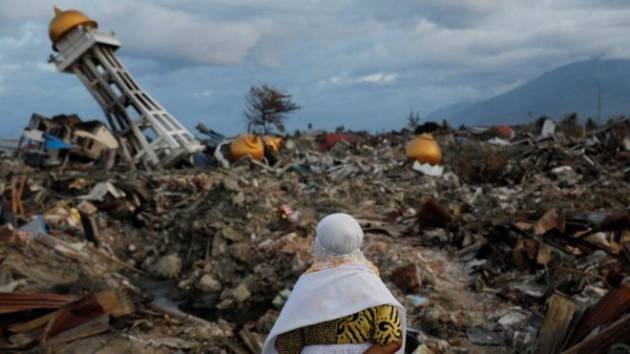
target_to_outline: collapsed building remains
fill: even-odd
[[[564,131],[561,124],[552,130],[532,125],[513,127],[509,135],[496,129],[434,130],[434,140],[439,146],[443,174],[426,174],[413,165],[437,161],[409,161],[404,146],[415,137],[407,131],[375,135],[346,132],[342,138],[324,133],[287,136],[274,166],[246,155],[224,167],[210,149],[204,168],[154,171],[130,171],[120,164],[107,174],[96,174],[71,160],[63,172],[37,169],[8,158],[0,160],[0,349],[27,352],[77,353],[96,352],[137,353],[257,353],[298,276],[309,266],[315,225],[322,216],[341,210],[357,217],[365,232],[364,254],[378,266],[383,279],[408,310],[407,353],[624,353],[628,350],[630,319],[630,123],[626,118],[589,132]],[[218,135],[208,131],[208,145],[217,145]]]
[[[202,147],[189,131],[142,88],[114,54],[121,44],[114,34],[97,31],[98,23],[76,10],[62,11],[55,7],[55,17],[51,20],[49,32],[55,54],[51,55],[50,61],[54,63],[59,71],[76,75],[103,109],[112,130],[120,142],[125,157],[135,165],[141,165],[147,168],[168,167],[196,152],[201,151]]]
[[[119,146],[117,140],[101,121],[82,121],[77,115],[60,115],[50,118],[34,113],[29,123],[25,129],[16,149],[16,156],[25,159],[32,165],[41,166],[45,165],[52,166],[61,164],[71,156],[79,160],[92,161],[101,160],[111,168]]]

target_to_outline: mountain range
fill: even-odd
[[[453,125],[465,124],[472,125],[514,124],[526,122],[543,115],[558,119],[574,111],[582,119],[589,117],[599,119],[601,106],[601,120],[616,116],[630,114],[630,60],[593,59],[574,63],[557,68],[508,92],[480,102],[472,103],[457,103],[434,111],[427,116],[428,120],[440,121],[446,118]]]

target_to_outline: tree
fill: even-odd
[[[578,113],[570,113],[565,116],[560,122],[559,127],[566,136],[571,138],[578,139],[584,135],[585,133],[584,127],[580,126],[578,120]]]
[[[411,110],[407,117],[407,125],[408,129],[412,130],[412,131],[416,129],[421,121],[421,119],[419,111],[415,111]]]
[[[577,129],[578,127],[578,114],[576,112],[568,114],[559,122],[567,128],[572,129]]]
[[[295,104],[291,99],[292,96],[268,85],[252,86],[245,98],[245,106],[244,113],[247,123],[247,128],[248,132],[253,132],[267,134],[271,132],[274,128],[283,133],[285,127],[284,122],[287,117],[287,113],[300,109],[301,107]]]

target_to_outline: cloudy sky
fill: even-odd
[[[439,107],[457,102],[479,100],[504,92],[553,68],[575,61],[597,57],[630,58],[630,1],[624,0],[233,0],[112,0],[105,1],[68,0],[0,0],[0,136],[16,135],[34,111],[48,115],[77,112],[85,118],[104,118],[100,108],[75,77],[57,72],[47,61],[51,48],[47,33],[53,5],[81,10],[99,22],[100,29],[114,31],[124,44],[117,54],[144,88],[191,129],[199,121],[225,134],[234,134],[244,129],[242,113],[244,96],[251,85],[266,83],[287,90],[304,109],[291,116],[289,128],[304,129],[310,121],[318,128],[333,129],[341,124],[350,128],[377,130],[401,128],[410,109],[426,114]]]

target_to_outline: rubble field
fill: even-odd
[[[130,170],[124,163],[108,171],[102,164],[70,162],[61,167],[31,167],[7,154],[0,160],[0,320],[0,350],[5,352],[50,353],[257,353],[297,278],[309,266],[315,226],[324,215],[342,211],[353,215],[365,230],[364,254],[377,265],[386,284],[408,310],[407,353],[630,353],[630,119],[618,119],[599,129],[575,131],[558,126],[557,131],[541,135],[536,125],[514,127],[514,136],[507,137],[498,130],[439,130],[432,132],[442,151],[443,174],[425,175],[405,156],[405,144],[413,135],[408,131],[378,134],[350,133],[332,139],[325,133],[305,133],[288,136],[274,165],[245,158],[226,167],[209,148],[204,166],[152,171]]]

